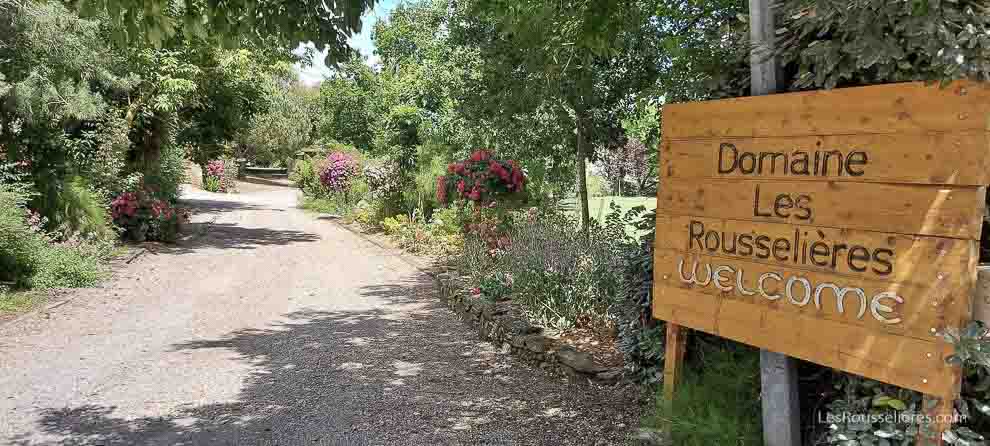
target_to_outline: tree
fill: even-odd
[[[329,2],[313,0],[240,0],[199,2],[190,0],[83,0],[75,3],[84,17],[109,17],[112,23],[113,35],[120,43],[142,41],[156,48],[180,34],[187,38],[211,39],[232,46],[242,43],[244,38],[258,42],[274,40],[282,46],[293,46],[300,42],[313,41],[326,50],[329,64],[344,60],[352,52],[347,44],[348,38],[361,30],[361,17],[364,12],[374,6],[375,0],[346,0]]]
[[[655,192],[657,168],[655,160],[651,160],[651,152],[655,156],[655,150],[651,151],[642,141],[636,138],[629,138],[623,146],[606,152],[601,158],[604,176],[609,182],[609,186],[613,194],[618,195],[636,196],[648,193]]]
[[[370,109],[372,97],[375,93],[378,82],[376,75],[364,62],[361,57],[355,57],[340,65],[342,66],[321,84],[319,95],[318,133],[323,138],[351,144],[362,150],[369,150],[372,142],[372,126],[374,115]]]
[[[288,60],[289,52],[273,53],[262,48],[245,48],[230,50],[197,44],[185,53],[201,69],[196,81],[198,87],[188,105],[180,109],[180,118],[183,124],[178,136],[179,143],[190,148],[189,158],[202,166],[222,155],[226,143],[236,138],[243,129],[248,128],[256,115],[266,112],[270,106],[268,91],[272,73],[278,65]]]
[[[269,107],[265,112],[255,115],[248,126],[240,134],[236,141],[244,149],[240,155],[262,163],[284,162],[290,159],[311,142],[313,123],[311,101],[303,87],[296,85],[287,85],[278,81],[273,76],[266,85],[266,94]]]
[[[450,20],[452,36],[478,50],[482,60],[480,81],[472,84],[477,92],[475,115],[507,127],[518,117],[542,113],[556,121],[569,121],[572,143],[564,145],[572,154],[582,226],[586,232],[590,219],[585,165],[588,159],[594,157],[593,146],[615,146],[620,133],[622,116],[634,105],[636,96],[653,86],[659,73],[656,54],[660,52],[660,30],[652,18],[658,6],[656,1],[600,1],[574,0],[559,2],[524,0],[508,3],[485,0],[464,3],[456,19]]]

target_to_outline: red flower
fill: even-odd
[[[471,155],[470,160],[474,162],[487,161],[490,157],[490,153],[484,150],[478,150]]]
[[[468,198],[472,200],[473,201],[477,201],[480,199],[481,195],[481,191],[479,187],[475,186],[468,195]]]
[[[466,186],[464,180],[460,180],[457,184],[457,188],[458,192],[462,195],[464,194],[465,186]]]
[[[436,191],[438,202],[442,204],[446,204],[447,200],[446,181],[446,176],[440,176],[437,180]]]

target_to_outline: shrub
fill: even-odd
[[[290,176],[290,180],[302,191],[305,196],[319,198],[326,196],[330,192],[322,185],[319,172],[323,169],[324,160],[319,158],[304,158],[296,162],[293,170]]]
[[[115,223],[125,231],[124,237],[133,241],[142,242],[146,240],[153,240],[165,242],[174,242],[177,238],[180,221],[186,218],[185,212],[172,207],[168,202],[156,198],[149,192],[145,190],[140,190],[135,192],[127,192],[114,199],[111,205],[111,212]]]
[[[204,171],[204,189],[211,192],[220,192],[227,193],[236,191],[236,180],[238,173],[238,165],[236,161],[229,158],[217,159],[209,162]]]
[[[414,219],[404,215],[385,218],[381,224],[383,231],[393,239],[401,247],[411,252],[422,254],[444,256],[459,252],[463,244],[463,238],[459,227],[439,219],[435,219],[427,224],[420,216],[414,214]]]
[[[459,198],[482,204],[486,204],[499,200],[505,200],[519,197],[524,192],[526,180],[525,174],[515,160],[500,160],[493,158],[491,154],[484,150],[477,150],[465,161],[453,163],[448,166],[447,175],[438,177],[436,191],[439,203],[446,203],[453,198]]]
[[[347,193],[360,170],[357,161],[351,156],[342,152],[334,152],[329,154],[320,172],[320,180],[324,187],[330,191],[336,193]]]
[[[656,209],[648,212],[643,207],[635,207],[625,214],[623,224],[632,226],[636,231],[644,234],[639,241],[639,248],[632,253],[628,260],[625,278],[628,283],[628,294],[619,296],[610,311],[616,319],[619,332],[618,345],[623,354],[625,366],[628,375],[643,383],[658,383],[662,376],[662,362],[664,354],[665,324],[661,321],[654,321],[652,313]],[[616,218],[617,214],[613,212],[608,215],[607,219]]]
[[[368,163],[363,170],[363,175],[368,186],[372,198],[379,199],[385,199],[401,193],[402,189],[402,183],[398,166],[395,162],[387,160],[379,160]]]
[[[76,177],[65,184],[59,197],[60,205],[56,213],[57,222],[61,233],[66,237],[76,234],[108,240],[114,236],[109,220],[108,214],[103,198],[90,188],[82,178]]]
[[[490,285],[495,281],[509,289],[491,293],[493,298],[500,298],[511,290],[513,300],[522,304],[531,319],[551,328],[563,329],[587,322],[596,325],[609,325],[613,322],[608,312],[616,298],[627,294],[629,286],[626,277],[627,264],[637,245],[625,232],[624,222],[619,219],[607,220],[607,225],[592,227],[591,236],[586,237],[572,218],[564,214],[532,209],[526,212],[516,212],[511,228],[498,238],[494,247],[484,236],[490,224],[474,221],[459,261],[453,262],[477,284],[486,283]]]
[[[40,252],[38,261],[41,266],[32,278],[31,283],[33,287],[42,289],[87,287],[96,284],[104,274],[100,258],[95,256],[87,255],[83,250],[71,245],[48,246]]]
[[[156,172],[143,176],[144,189],[158,199],[173,203],[178,202],[180,191],[180,186],[185,180],[185,148],[172,142],[162,145],[160,157],[160,165]]]
[[[19,287],[27,286],[38,266],[38,255],[45,247],[45,241],[42,236],[33,230],[28,223],[28,214],[24,206],[28,198],[21,192],[15,192],[8,186],[0,184],[0,281],[7,282],[12,282]]]
[[[361,197],[367,193],[367,187],[363,181],[359,180],[353,182],[349,191],[343,192],[338,192],[326,191],[318,197],[308,196],[304,197],[301,207],[307,209],[318,212],[335,214],[343,216],[351,215],[362,201]]]
[[[74,235],[59,243],[53,243],[47,235],[41,232],[43,223],[37,214],[29,214],[25,207],[26,197],[21,193],[14,192],[4,185],[0,185],[0,281],[13,282],[15,287],[57,288],[90,286],[96,283],[104,273],[100,261],[109,255],[113,243],[90,236],[86,237]]]

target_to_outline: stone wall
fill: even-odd
[[[624,369],[604,367],[596,363],[591,355],[577,350],[570,346],[561,344],[557,339],[543,334],[542,328],[531,325],[520,309],[510,301],[494,302],[470,294],[456,273],[448,272],[434,275],[438,283],[440,296],[449,308],[456,313],[464,320],[475,325],[481,338],[500,348],[509,348],[514,355],[552,374],[565,375],[580,381],[588,380],[600,384],[614,384],[622,379]]]

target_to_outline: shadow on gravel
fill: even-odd
[[[286,178],[268,178],[253,176],[249,176],[236,180],[239,182],[260,185],[277,187],[294,188],[293,184]]]
[[[615,424],[636,422],[635,404],[627,392],[563,383],[517,363],[483,343],[447,311],[432,294],[432,281],[419,273],[399,282],[362,288],[362,294],[380,303],[358,311],[301,311],[285,315],[289,321],[261,329],[239,330],[219,339],[186,342],[174,345],[175,352],[208,349],[232,350],[253,367],[235,403],[192,405],[161,417],[126,419],[115,416],[115,408],[91,405],[43,410],[37,430],[63,439],[49,442],[27,433],[14,441],[18,445],[295,445],[388,444],[419,445],[452,444],[621,444],[625,434]]]
[[[194,253],[202,249],[224,249],[247,250],[265,246],[315,242],[322,239],[319,235],[303,231],[287,230],[279,230],[264,228],[248,228],[229,223],[194,223],[187,224],[182,238],[175,244],[169,245],[159,244],[152,250],[153,254],[165,254],[180,255]]]
[[[184,198],[179,201],[179,207],[187,208],[197,213],[220,213],[244,210],[284,212],[286,210],[266,206],[235,201],[199,199],[190,199]]]
[[[236,249],[254,249],[261,246],[284,245],[315,242],[321,239],[320,235],[302,231],[290,230],[281,230],[258,227],[250,228],[231,223],[203,223],[201,224],[190,224],[190,236],[181,240],[176,244],[166,247],[159,251],[177,254],[191,253],[203,248]]]

